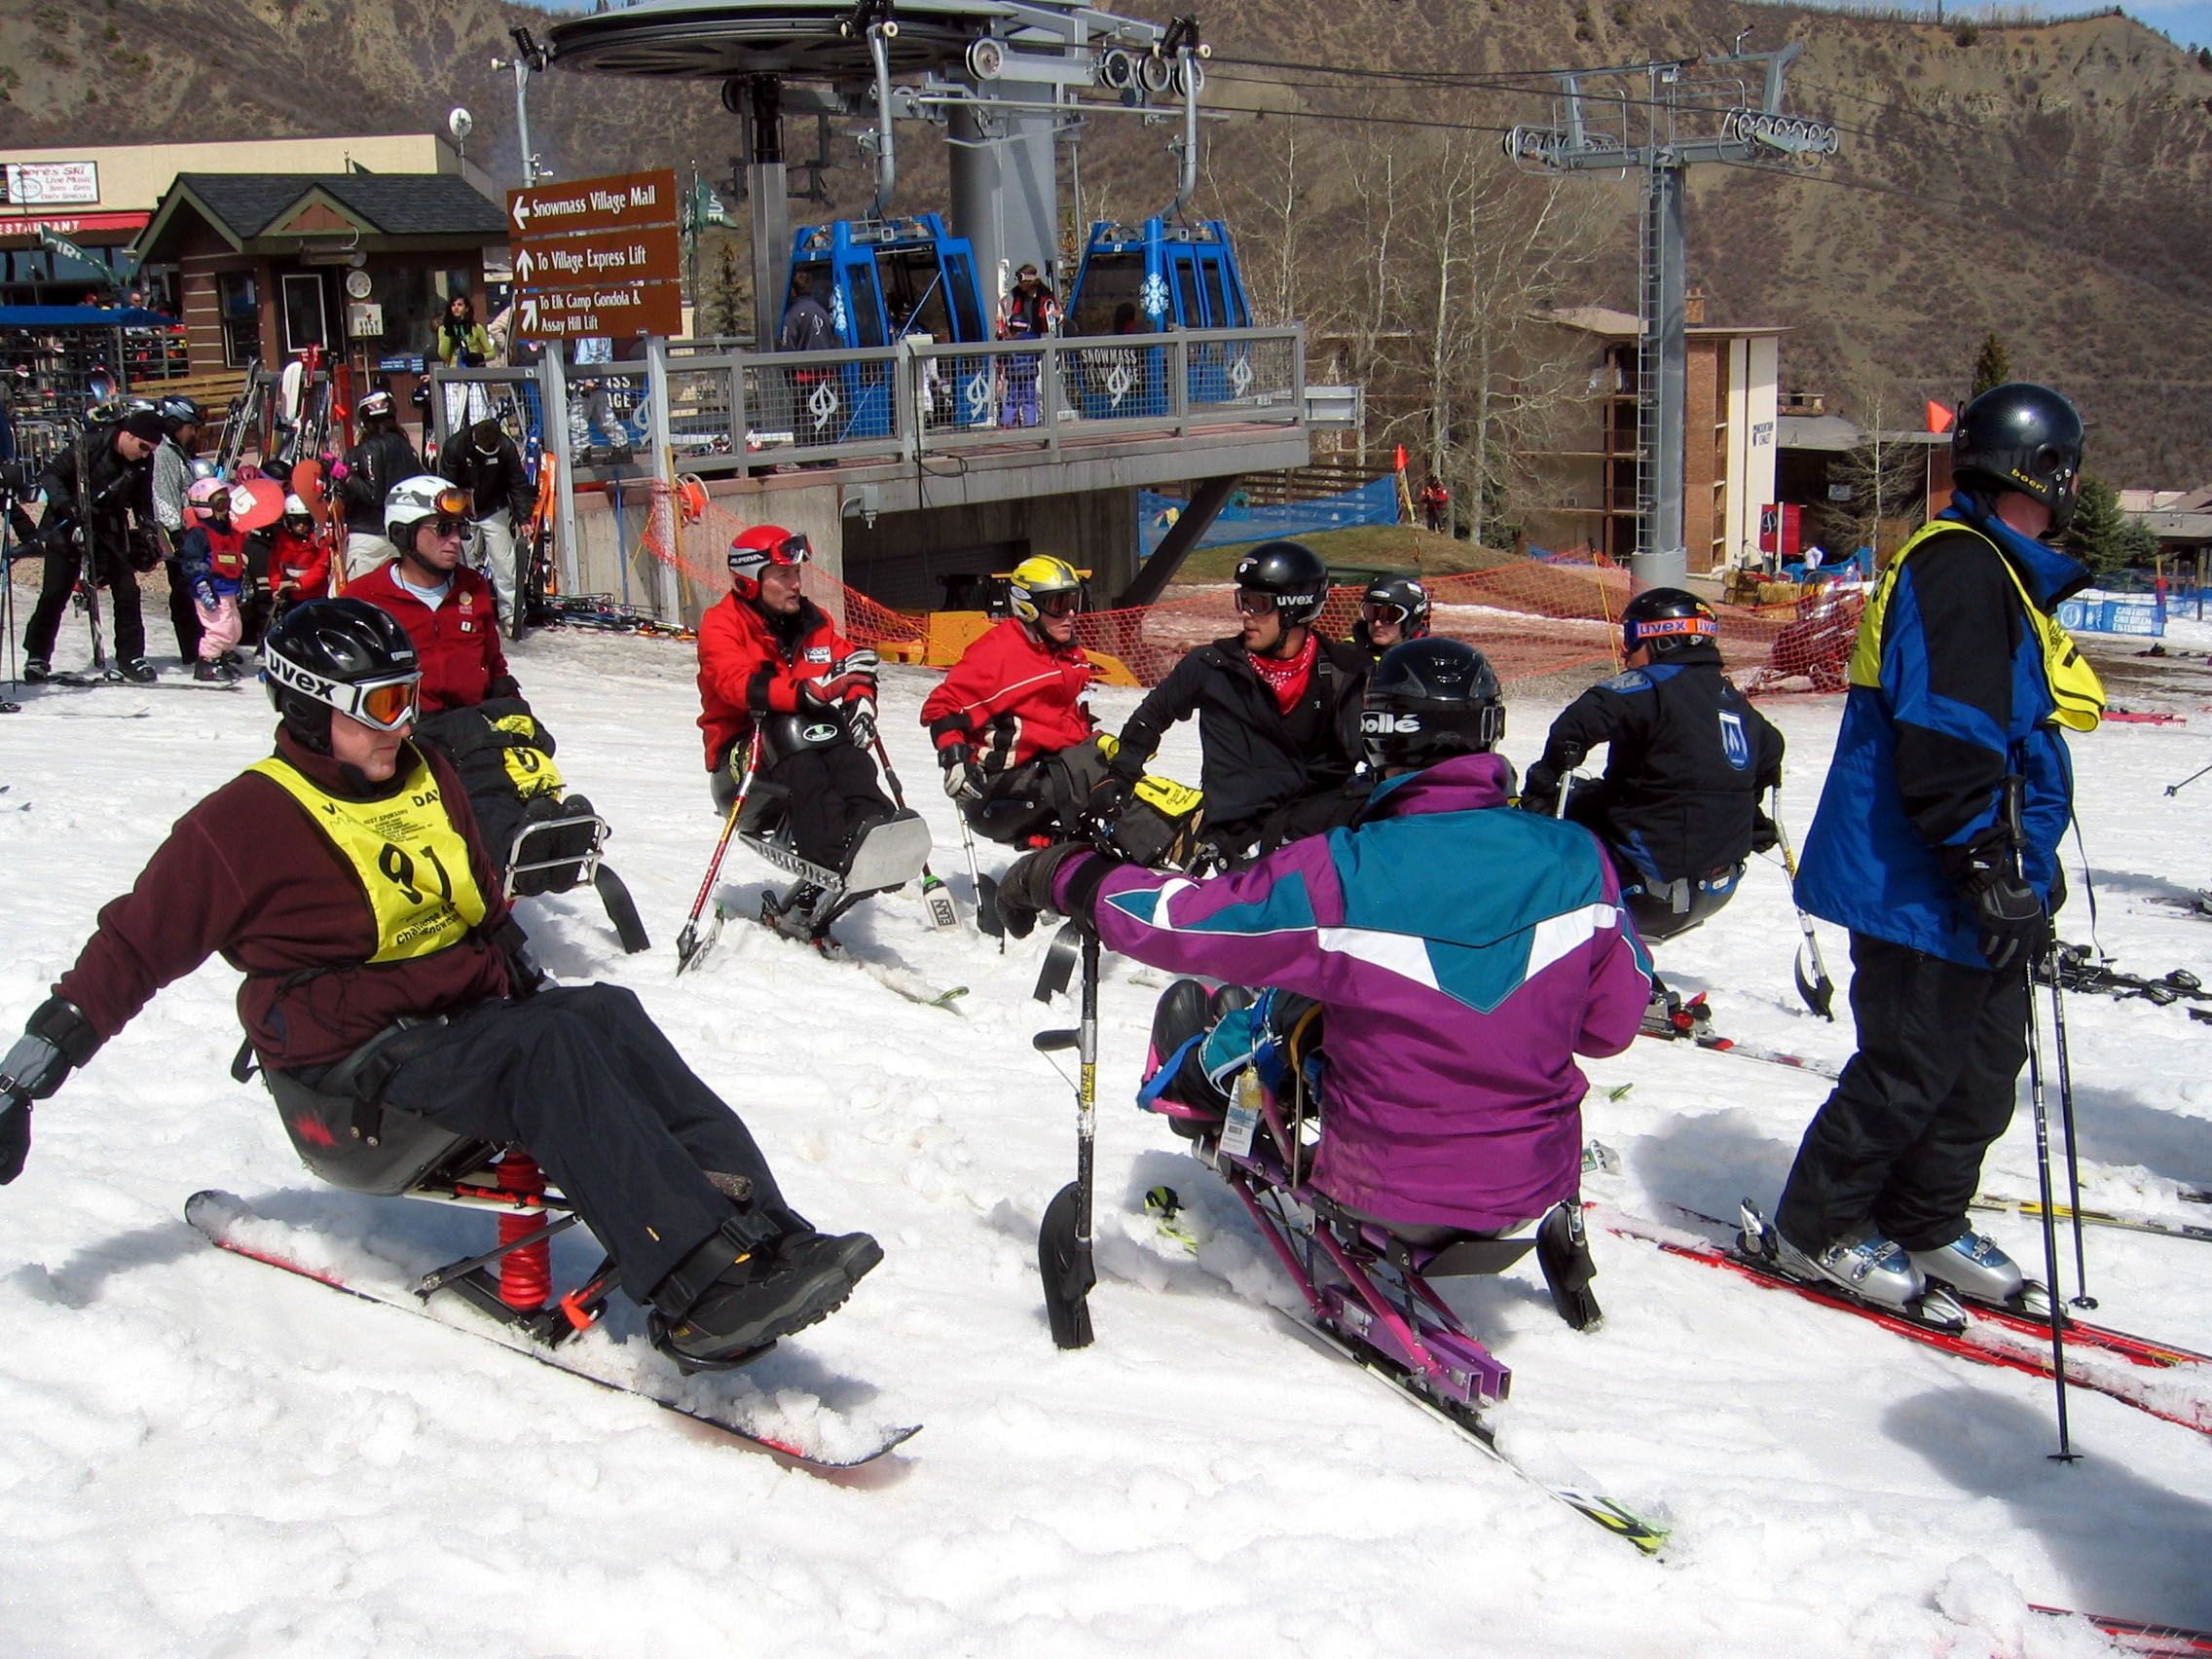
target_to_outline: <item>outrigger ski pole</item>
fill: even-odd
[[[703,941],[699,937],[697,923],[707,903],[755,777],[760,751],[760,730],[756,723],[749,746],[746,768],[704,878],[677,942],[679,960],[676,972],[680,976],[710,947],[719,936],[720,919],[719,906],[716,925]]]
[[[1047,954],[1034,993],[1037,1001],[1046,1002],[1067,986],[1079,948],[1082,968],[1079,1024],[1075,1029],[1049,1029],[1034,1036],[1036,1051],[1049,1053],[1073,1047],[1077,1051],[1077,1176],[1049,1202],[1039,1227],[1038,1261],[1052,1342],[1062,1349],[1082,1348],[1094,1340],[1087,1297],[1096,1278],[1092,1253],[1092,1205],[1097,1014],[1100,944],[1072,921],[1061,927]]]
[[[2179,792],[2208,773],[2212,773],[2212,764],[2208,764],[2178,783],[2166,787],[2163,793],[2169,797],[2178,794]]]
[[[997,883],[979,874],[974,835],[964,808],[956,801],[955,806],[977,908],[977,922],[979,933],[997,940],[999,951],[1003,956],[1006,948],[1005,925],[997,910]]]
[[[1809,1008],[1824,1019],[1833,1022],[1832,1003],[1836,988],[1825,966],[1811,919],[1801,906],[1794,909],[1803,937],[1803,944],[1793,965],[1796,989]],[[1771,793],[1771,817],[1776,832],[1780,860],[1791,884],[1793,907],[1797,866],[1783,820],[1779,785]]]

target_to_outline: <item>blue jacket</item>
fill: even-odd
[[[1532,1219],[1579,1188],[1584,1080],[1575,1055],[1614,1055],[1636,1037],[1648,996],[1648,962],[1620,904],[1618,880],[1592,834],[1576,826],[1505,809],[1505,763],[1496,755],[1462,756],[1381,785],[1356,827],[1296,841],[1244,868],[1200,882],[1130,866],[1115,868],[1099,886],[1094,914],[1104,946],[1159,968],[1302,992],[1324,1005],[1328,1066],[1314,1185],[1337,1199],[1391,1220],[1491,1231]]]
[[[1984,967],[1969,907],[1955,885],[1974,849],[2002,851],[2004,781],[2014,774],[2024,779],[2024,870],[2040,894],[2050,898],[2058,845],[2072,813],[2072,772],[2039,642],[2004,563],[2009,562],[2039,608],[2048,612],[2090,578],[2074,560],[2007,527],[1962,495],[1937,518],[1980,531],[1934,535],[1912,549],[1864,614],[1845,714],[1796,884],[1797,903],[1809,912],[1858,932],[1973,967]],[[1867,683],[1861,673],[1878,647],[1878,682]]]

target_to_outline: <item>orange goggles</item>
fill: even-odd
[[[419,673],[392,680],[372,682],[355,687],[354,708],[348,713],[358,721],[388,731],[412,720],[417,717],[421,677]]]

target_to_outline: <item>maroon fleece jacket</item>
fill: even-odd
[[[326,1064],[344,1056],[402,1015],[430,1015],[508,993],[504,955],[488,940],[508,915],[463,791],[447,761],[427,755],[449,814],[469,844],[471,868],[489,906],[485,922],[460,943],[426,957],[368,965],[377,945],[374,911],[355,872],[281,786],[253,772],[241,773],[179,818],[131,889],[102,907],[96,930],[55,990],[83,1012],[103,1042],[123,1028],[160,989],[217,953],[246,976],[237,996],[240,1018],[264,1062],[285,1070]],[[413,764],[409,747],[391,783],[364,793],[346,786],[333,759],[309,753],[279,729],[276,752],[325,790],[361,797],[392,793]]]

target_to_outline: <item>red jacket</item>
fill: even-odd
[[[732,593],[704,613],[698,629],[699,687],[703,712],[697,720],[704,737],[706,770],[713,771],[733,743],[748,738],[756,716],[800,712],[799,682],[829,675],[831,665],[856,649],[822,609],[804,599],[788,631],[772,632],[758,608]]]
[[[55,988],[80,1009],[103,1041],[118,1032],[161,989],[217,953],[246,976],[237,995],[240,1019],[265,1061],[285,1070],[329,1063],[350,1052],[401,1015],[431,1015],[508,994],[506,960],[488,940],[509,914],[459,779],[441,756],[424,751],[449,814],[468,842],[474,878],[488,904],[485,920],[462,941],[428,956],[369,965],[379,941],[375,915],[355,874],[281,786],[256,773],[242,773],[180,817],[130,891],[102,907],[96,930]],[[350,793],[331,758],[310,754],[280,731],[276,751],[326,790]],[[412,767],[408,749],[401,749],[401,778]]]
[[[450,589],[435,610],[398,583],[393,573],[399,561],[391,560],[347,585],[345,597],[360,599],[387,610],[401,622],[418,653],[424,678],[421,686],[422,714],[432,715],[453,709],[474,707],[494,695],[518,695],[502,652],[492,592],[482,575],[465,566],[455,569]]]
[[[319,538],[301,539],[278,528],[272,534],[268,566],[271,586],[276,593],[294,599],[320,597],[327,592],[330,562],[329,547]]]
[[[1088,740],[1096,726],[1088,710],[1078,701],[1092,678],[1095,667],[1080,645],[1059,648],[1039,638],[1019,619],[1008,618],[975,641],[922,706],[921,717],[940,752],[955,743],[967,743],[991,771],[1003,770]]]

